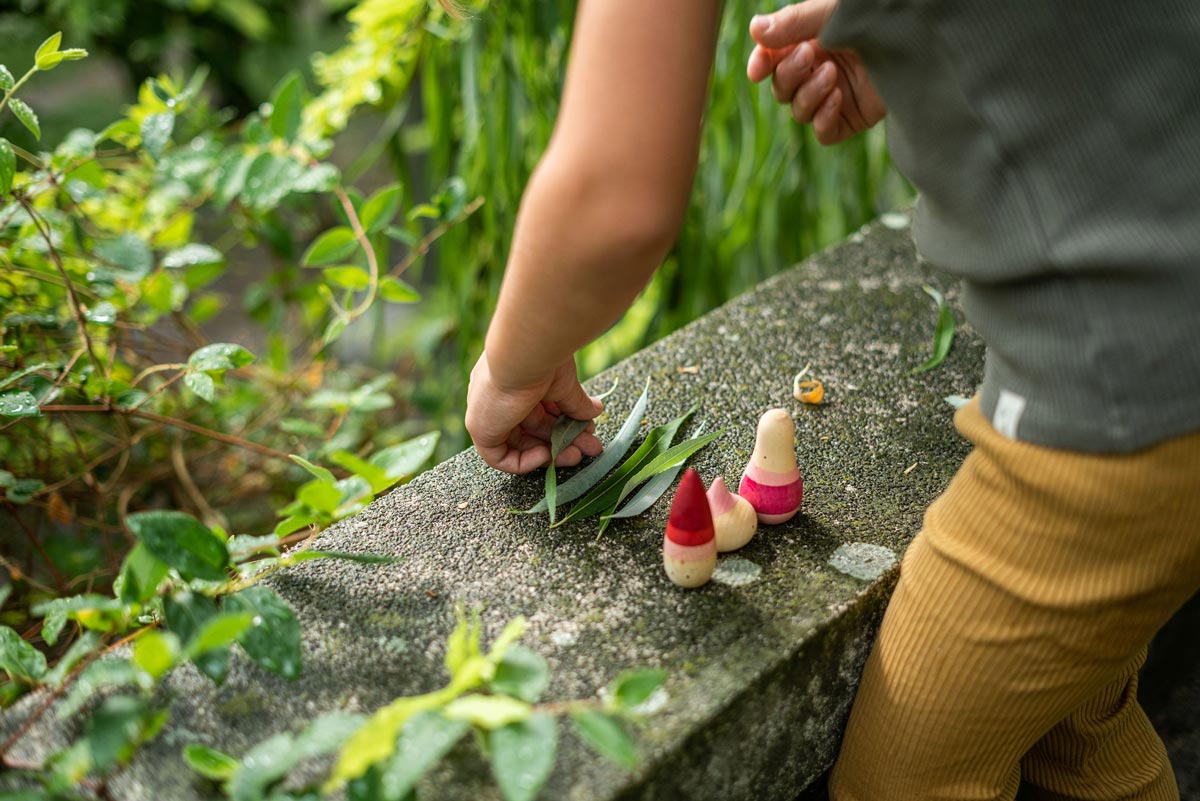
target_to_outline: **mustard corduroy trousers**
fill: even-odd
[[[1177,801],[1179,795],[1165,749],[1136,699],[1137,672],[1152,636],[1200,586],[1200,432],[1181,437],[1133,454],[1103,455],[1062,452],[1001,437],[972,402],[957,412],[956,426],[975,446],[946,492],[927,511],[923,527],[904,555],[900,578],[863,676],[829,788],[832,801],[1011,801],[1023,779],[1044,799],[1083,801]]]

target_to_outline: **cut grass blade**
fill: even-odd
[[[648,402],[649,380],[630,414],[616,435],[599,456],[555,490],[557,503],[567,503],[580,497],[599,482],[619,461],[627,452],[638,432],[644,417]],[[548,498],[544,498],[528,510],[514,510],[515,513],[530,514],[546,511],[549,507]]]
[[[649,432],[638,450],[607,478],[593,489],[574,506],[569,513],[552,527],[560,526],[571,520],[608,512],[615,508],[615,504],[630,476],[634,475],[655,459],[657,455],[666,451],[679,430],[695,412],[695,406],[687,413]]]
[[[936,289],[928,285],[923,285],[923,289],[938,306],[938,317],[935,329],[933,353],[928,360],[918,367],[913,369],[909,374],[915,374],[927,371],[941,364],[946,357],[952,345],[955,331],[955,321],[953,313],[943,294]]]

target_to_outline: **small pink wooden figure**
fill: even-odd
[[[720,553],[736,550],[744,546],[754,536],[758,523],[755,510],[747,500],[729,491],[722,478],[718,476],[713,482],[707,493],[708,500],[713,519],[717,548]]]
[[[760,522],[767,524],[780,524],[792,518],[801,507],[803,484],[797,465],[794,442],[795,430],[792,418],[785,409],[771,409],[762,415],[758,424],[754,449],[739,486],[739,494],[753,506]]]

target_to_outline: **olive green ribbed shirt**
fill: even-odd
[[[960,0],[842,0],[822,38],[824,46],[857,50],[887,105],[889,143],[895,162],[920,191],[913,231],[919,251],[935,265],[963,279],[963,310],[989,346],[980,403],[996,429],[1013,438],[1057,448],[1098,452],[1127,452],[1200,428],[1200,2],[1145,0]]]

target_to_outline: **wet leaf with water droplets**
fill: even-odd
[[[423,775],[455,745],[469,729],[469,724],[464,721],[448,719],[438,712],[431,710],[415,714],[405,723],[396,742],[396,750],[382,765],[380,780],[383,799],[403,798]]]
[[[0,415],[10,417],[26,417],[39,416],[40,413],[36,399],[30,392],[16,392],[0,395]]]
[[[524,721],[510,724],[492,731],[489,736],[489,742],[492,752],[492,771],[506,801],[533,801],[541,791],[554,766],[558,739],[558,727],[556,719],[546,714],[537,714]]]
[[[240,635],[239,641],[247,654],[257,664],[287,679],[295,679],[301,674],[302,663],[300,627],[290,607],[273,591],[261,585],[254,585],[228,597],[224,605],[227,611],[252,613],[255,617],[253,625]]]

